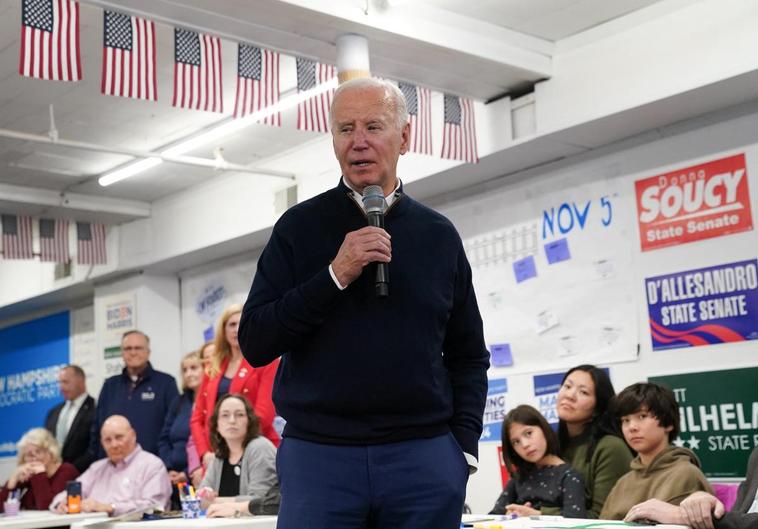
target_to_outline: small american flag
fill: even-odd
[[[431,125],[431,90],[406,83],[400,82],[399,87],[405,97],[410,118],[410,127],[409,150],[421,154],[432,155]]]
[[[234,116],[238,118],[266,108],[278,102],[280,97],[279,72],[280,58],[279,53],[244,44],[239,44],[238,51],[237,87]],[[264,118],[263,123],[277,126],[281,126],[281,112]]]
[[[328,116],[332,101],[334,90],[330,90],[315,96],[303,102],[298,105],[298,112],[297,129],[302,130],[313,131],[326,133],[329,129]],[[297,84],[298,92],[314,89],[317,85],[327,82],[337,75],[334,66],[319,63],[303,58],[296,58],[297,70]]]
[[[77,222],[77,262],[80,264],[106,264],[106,248],[105,244],[106,232],[104,224],[82,222]]]
[[[32,218],[27,216],[5,215],[1,215],[2,229],[3,255],[5,259],[33,259],[32,241],[33,237],[32,226]]]
[[[444,99],[444,126],[443,135],[442,158],[466,161],[470,163],[478,163],[475,123],[473,104],[471,100],[445,94]]]
[[[104,39],[101,90],[103,94],[120,96],[138,99],[157,100],[155,22],[106,10],[104,14]]]
[[[41,219],[39,221],[40,253],[40,260],[43,261],[65,263],[70,260],[69,251],[69,221],[64,219]]]
[[[219,38],[196,32],[175,28],[175,60],[173,106],[178,107],[217,112],[223,112],[221,43]]]
[[[79,34],[79,4],[72,0],[23,0],[19,71],[20,75],[42,79],[66,81],[76,81],[82,78],[81,68]]]

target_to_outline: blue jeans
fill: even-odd
[[[459,529],[468,475],[468,466],[460,447],[451,433],[439,437],[368,446],[347,446],[320,444],[289,437],[283,439],[277,454],[277,467],[282,493],[277,529]]]

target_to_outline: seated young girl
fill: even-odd
[[[268,439],[260,435],[260,423],[247,399],[238,394],[225,394],[217,403],[210,421],[211,442],[215,453],[202,482],[200,494],[206,503],[212,503],[208,511],[210,516],[237,516],[251,514],[264,514],[277,509],[280,499],[278,481],[275,468],[276,448]]]
[[[559,446],[557,436],[545,419],[535,408],[527,405],[519,405],[507,414],[502,426],[502,449],[504,461],[511,477],[490,514],[513,514],[524,516],[547,514],[559,514],[565,517],[582,518],[586,516],[584,485],[578,473],[558,457]]]

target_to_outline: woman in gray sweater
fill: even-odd
[[[226,394],[218,401],[210,421],[211,443],[215,452],[215,457],[209,466],[201,484],[200,495],[208,507],[208,516],[236,516],[252,514],[276,514],[280,501],[279,485],[275,467],[276,449],[272,443],[260,434],[260,424],[249,403],[241,394]]]

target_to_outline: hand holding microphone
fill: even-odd
[[[382,297],[388,294],[389,278],[387,264],[391,259],[391,247],[390,236],[383,228],[384,207],[385,203],[381,188],[377,186],[368,186],[364,192],[364,203],[366,207],[369,226],[360,229],[347,234],[332,264],[332,269],[337,279],[344,288],[360,276],[364,267],[370,263],[377,263],[376,282],[377,296]],[[377,189],[381,204],[377,198]],[[366,205],[368,195],[370,203]]]

